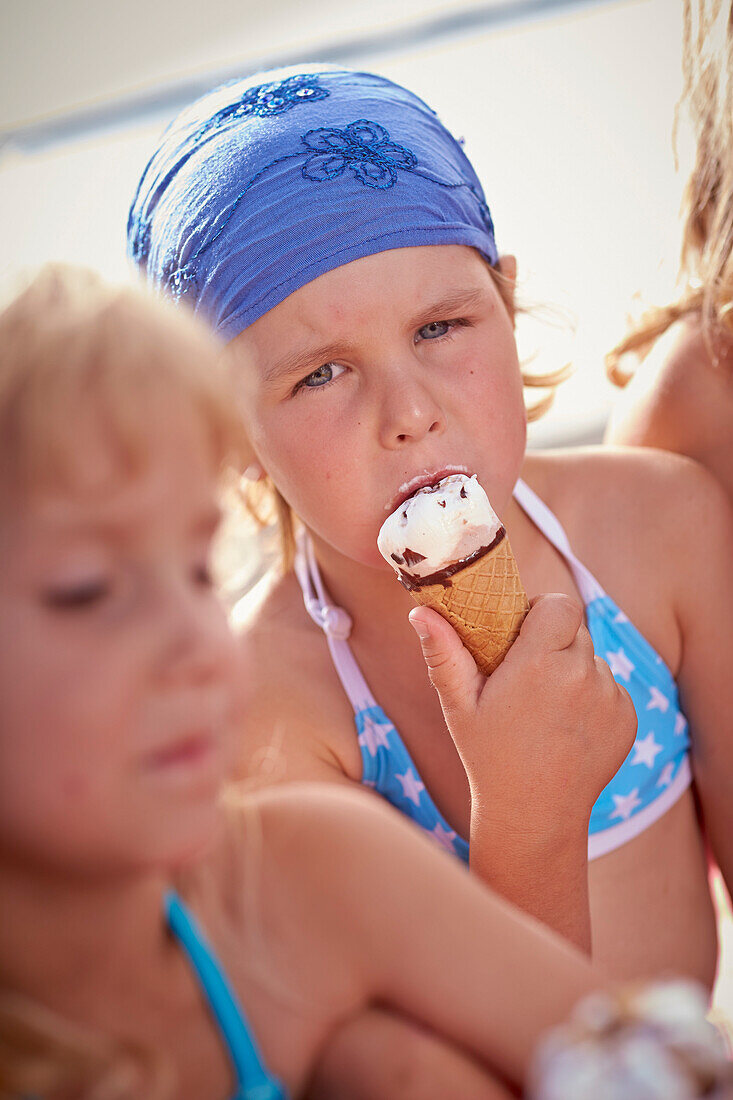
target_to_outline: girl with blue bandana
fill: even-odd
[[[169,127],[142,177],[129,218],[129,252],[153,284],[204,317],[228,346],[251,448],[250,476],[271,493],[284,531],[285,569],[267,582],[257,607],[248,609],[243,647],[250,670],[249,715],[243,741],[269,782],[312,777],[373,788],[504,894],[588,948],[591,940],[585,904],[589,889],[593,952],[614,974],[640,976],[673,969],[713,980],[716,943],[701,826],[729,882],[733,879],[733,743],[727,735],[733,698],[728,668],[733,617],[732,524],[727,501],[698,467],[663,454],[592,450],[525,455],[526,416],[513,329],[515,262],[499,255],[485,193],[461,147],[420,98],[376,75],[309,67],[295,72],[262,74],[205,95]],[[425,609],[410,616],[431,662],[440,700],[429,686],[407,617],[412,605],[377,552],[376,535],[385,517],[407,494],[452,472],[476,473],[509,533],[522,578],[534,604],[508,659],[484,685],[448,629]],[[297,526],[293,570],[288,559]]]

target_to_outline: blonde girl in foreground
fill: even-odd
[[[214,347],[189,320],[130,291],[110,291],[85,271],[47,270],[0,317],[0,913],[0,1097],[144,1098],[271,1100],[288,1096],[499,1098],[517,1094],[538,1035],[602,982],[583,956],[496,896],[375,799],[331,787],[296,787],[230,800],[226,812],[216,798],[232,757],[235,650],[208,573],[222,465],[237,455],[239,439]],[[683,1029],[707,1064],[720,1064],[694,995],[678,989],[671,1002],[690,1017]],[[658,1037],[654,1057],[667,1057]]]
[[[616,385],[628,387],[614,413],[608,434],[609,441],[662,448],[694,458],[712,472],[733,501],[733,197],[733,10],[728,0],[684,0],[684,102],[690,114],[697,143],[694,167],[686,186],[682,252],[683,293],[676,303],[652,312],[607,358],[609,376]],[[637,371],[630,369],[631,353],[644,357],[643,367]]]
[[[294,523],[300,528],[295,563],[270,576],[247,615],[241,663],[249,697],[238,766],[261,769],[265,783],[311,778],[374,789],[504,895],[590,951],[616,976],[639,977],[679,969],[712,984],[716,957],[715,927],[693,777],[705,834],[729,883],[733,878],[733,740],[729,735],[733,688],[729,665],[733,636],[733,522],[727,500],[702,469],[672,456],[604,448],[525,454],[526,416],[513,326],[515,261],[500,254],[482,187],[461,146],[419,97],[378,75],[306,66],[296,71],[259,74],[206,95],[170,125],[142,177],[129,217],[129,252],[150,280],[207,319],[228,344],[250,446],[250,473],[274,497],[291,553]],[[532,607],[509,657],[484,685],[443,619],[414,605],[376,549],[377,534],[386,516],[411,492],[455,471],[476,474],[507,530]],[[424,651],[451,682],[441,702],[428,682],[412,626],[423,636]],[[483,714],[481,738],[473,737],[466,715]]]

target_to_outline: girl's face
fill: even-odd
[[[526,421],[512,320],[482,258],[470,247],[441,245],[390,250],[355,261],[316,278],[259,319],[233,342],[246,424],[257,457],[287,501],[309,528],[341,553],[364,564],[386,568],[376,547],[377,532],[387,515],[417,486],[434,482],[449,471],[475,472],[497,511],[504,510],[520,470],[525,444]]]
[[[138,476],[122,478],[106,441],[90,415],[81,415],[74,441],[89,483],[22,501],[4,494],[0,509],[0,857],[84,874],[172,867],[191,858],[211,842],[217,823],[216,797],[231,751],[228,733],[232,696],[233,642],[208,576],[209,545],[217,523],[214,469],[203,428],[192,411],[174,410],[151,444],[150,462]]]

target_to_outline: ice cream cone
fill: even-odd
[[[432,607],[450,622],[472,654],[481,673],[488,676],[499,666],[518,634],[523,620],[529,609],[529,603],[521,581],[509,540],[506,534],[492,549],[456,572],[443,583],[429,584],[411,589],[411,595],[417,603]]]

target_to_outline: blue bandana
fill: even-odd
[[[376,75],[308,66],[294,74],[280,69],[221,87],[198,100],[169,126],[143,174],[130,211],[128,226],[128,252],[154,286],[188,302],[224,340],[229,340],[300,287],[333,268],[374,253],[409,246],[461,243],[478,249],[492,265],[498,260],[493,225],[479,180],[461,148],[430,108],[414,94]]]

